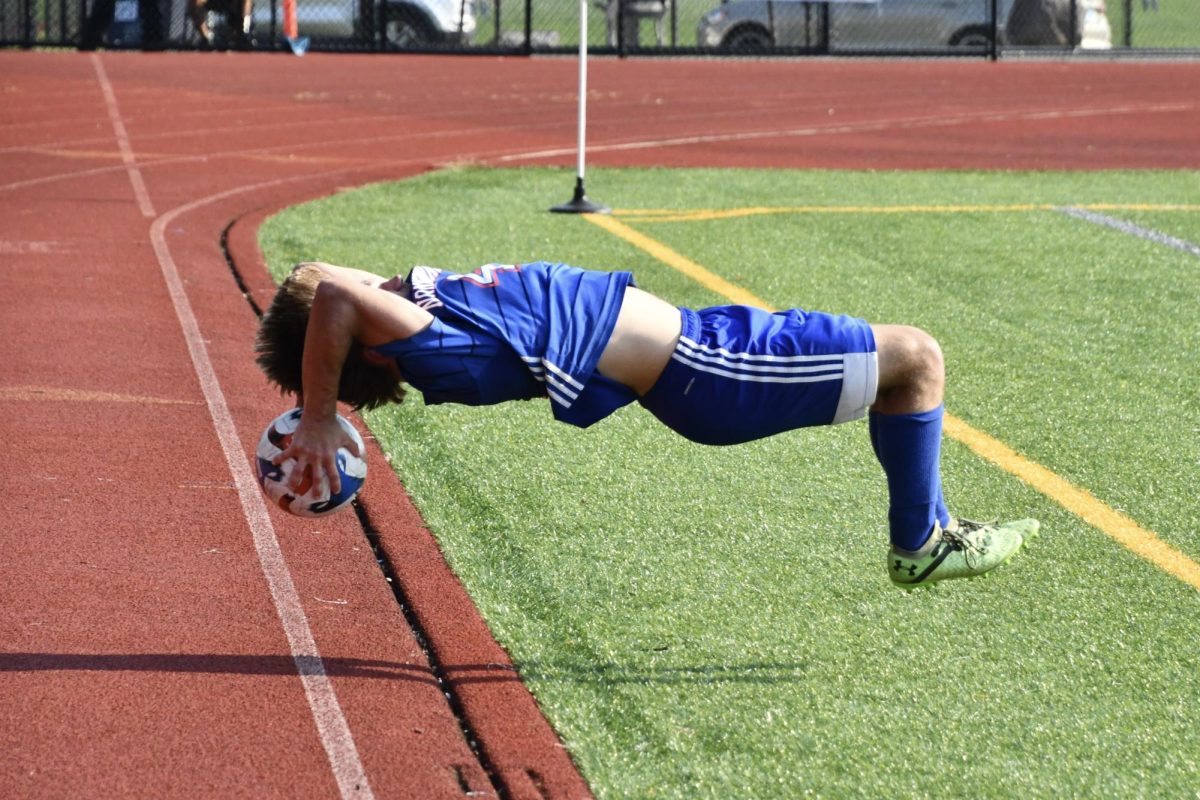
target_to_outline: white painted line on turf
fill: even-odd
[[[125,126],[119,112],[115,95],[100,58],[96,53],[92,53],[91,58],[105,101],[108,114],[116,136],[123,164],[128,175],[140,210],[143,216],[149,219],[157,215],[151,202],[140,170],[134,157]]]
[[[310,706],[319,736],[328,758],[342,798],[374,798],[350,730],[324,666],[300,599],[287,567],[262,494],[253,475],[181,278],[165,238],[166,228],[180,215],[238,194],[313,176],[290,177],[225,191],[178,207],[157,218],[151,226],[150,238],[157,257],[224,455],[238,492],[244,515],[251,529],[256,550]]]
[[[1062,207],[1055,209],[1062,213],[1075,218],[1114,229],[1120,232],[1173,248],[1200,257],[1200,245],[1195,244],[1152,229],[1146,228],[1124,220],[1078,207]]]

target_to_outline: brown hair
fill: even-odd
[[[270,306],[261,321],[255,345],[256,361],[269,380],[280,388],[281,392],[302,396],[302,371],[304,344],[310,315],[317,287],[325,275],[317,266],[302,264],[289,274],[277,291]],[[390,402],[400,403],[406,391],[393,373],[366,360],[362,343],[354,341],[341,372],[338,390],[338,399],[358,409],[378,407]]]

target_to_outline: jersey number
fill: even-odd
[[[446,280],[466,281],[481,288],[490,288],[498,285],[499,277],[503,272],[519,271],[520,267],[516,265],[486,264],[478,268],[471,273],[463,274],[452,274],[447,276]]]

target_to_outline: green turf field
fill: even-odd
[[[956,435],[944,447],[944,482],[952,511],[973,518],[1037,516],[1044,532],[1023,555],[988,578],[906,595],[891,586],[884,569],[886,497],[863,423],[794,433],[736,448],[706,448],[683,441],[634,406],[584,432],[552,421],[545,400],[487,408],[423,407],[418,398],[367,417],[446,554],[598,796],[605,798],[980,797],[1194,797],[1200,784],[1200,613],[1200,510],[1194,489],[1200,460],[1200,405],[1193,375],[1200,333],[1200,257],[1055,211],[1078,205],[1193,243],[1200,243],[1200,174],[1192,172],[1024,173],[886,173],[695,170],[593,170],[588,193],[616,207],[615,222],[774,307],[797,305],[920,325],[939,337],[948,362],[947,409],[961,429],[1015,451],[984,459]],[[261,244],[277,276],[295,260],[315,258],[393,273],[420,263],[465,270],[490,261],[561,260],[596,268],[633,269],[641,286],[685,306],[727,302],[718,292],[585,218],[548,214],[545,208],[569,198],[574,177],[567,171],[470,169],[353,191],[289,210],[263,226]],[[669,213],[722,208],[736,215]]]
[[[1107,15],[1112,31],[1112,41],[1114,48],[1124,47],[1128,37],[1130,46],[1137,48],[1193,48],[1200,44],[1200,16],[1192,0],[1157,0],[1157,8],[1152,2],[1149,6],[1142,0],[1118,0],[1107,3]]]

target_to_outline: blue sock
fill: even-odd
[[[886,474],[890,498],[889,514],[890,540],[894,546],[910,551],[919,549],[927,540],[935,519],[944,527],[949,524],[950,518],[943,496],[940,478],[940,448],[942,433],[943,405],[932,410],[915,414],[889,415],[871,412],[869,416],[869,431],[875,453]]]

